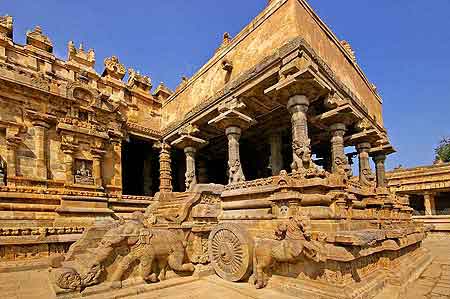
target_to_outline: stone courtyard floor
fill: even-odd
[[[126,295],[120,290],[114,293],[114,298],[150,299],[155,298],[194,299],[228,298],[235,299],[290,299],[294,298],[278,292],[269,288],[257,291],[247,283],[228,283],[215,276],[209,276],[198,280],[190,280],[165,288],[156,289],[150,292],[135,296]],[[411,283],[406,289],[405,293],[397,296],[379,294],[375,299],[439,299],[450,298],[450,235],[429,237],[423,244],[431,251],[434,257],[433,263],[423,272],[419,279]],[[47,270],[43,269],[5,273],[1,273],[4,269],[0,268],[0,299],[40,299],[55,298],[48,284],[47,277]]]
[[[425,270],[419,278],[408,286],[405,294],[404,294],[399,298],[412,299],[439,299],[450,298],[450,235],[440,235],[442,236],[429,237],[424,243],[425,247],[429,249],[434,257],[432,264]]]

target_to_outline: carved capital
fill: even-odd
[[[245,129],[255,124],[256,122],[253,118],[240,111],[247,107],[241,100],[236,98],[233,98],[222,103],[218,105],[219,116],[209,121],[208,124],[213,125],[221,129],[225,129],[229,127],[240,127],[241,129]]]
[[[298,112],[306,113],[308,109],[310,103],[308,97],[304,95],[297,95],[290,97],[290,98],[287,104],[287,108],[291,114]]]
[[[162,151],[160,152],[166,151],[167,151],[167,152],[171,150],[171,146],[168,143],[164,142],[157,142],[152,146],[156,149]]]

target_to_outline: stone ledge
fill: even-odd
[[[67,207],[60,207],[55,210],[58,213],[83,213],[102,214],[114,214],[114,211],[110,209],[106,208],[85,208]]]

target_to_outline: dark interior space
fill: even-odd
[[[253,140],[247,140],[243,139],[240,143],[240,151],[241,163],[244,174],[247,181],[255,180],[256,179],[270,177],[271,175],[271,171],[269,167],[270,157],[270,145],[266,142],[257,142]]]
[[[228,184],[227,168],[227,160],[218,158],[216,159],[208,160],[207,165],[207,167],[208,183],[221,184],[225,185]]]
[[[122,171],[123,193],[127,195],[152,196],[159,191],[159,158],[157,150],[153,149],[153,143],[151,142],[133,137],[130,137],[128,142],[124,142],[122,146]]]
[[[414,215],[425,215],[424,196],[422,195],[410,195],[409,197],[410,203],[410,207],[414,209]]]
[[[437,194],[435,198],[435,204],[436,214],[439,215],[450,215],[450,192],[441,192]]]
[[[173,191],[176,192],[184,192],[186,189],[185,183],[186,161],[185,155],[183,150],[175,149],[173,149],[172,152],[171,156],[172,162],[172,183]]]

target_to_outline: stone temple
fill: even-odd
[[[33,294],[42,298],[122,298],[139,295],[146,299],[182,285],[196,284],[201,290],[203,280],[252,294],[248,298],[373,298],[387,292],[400,294],[431,263],[431,255],[422,245],[430,226],[413,221],[407,195],[389,188],[385,172],[385,158],[394,151],[383,123],[381,98],[358,64],[357,58],[349,43],[338,38],[304,0],[271,0],[262,12],[235,37],[225,34],[213,57],[190,78],[184,78],[174,92],[161,83],[154,90],[149,77],[123,65],[115,55],[104,60],[104,71],[100,74],[95,71],[95,51],[69,41],[66,61],[55,57],[51,40],[39,26],[27,33],[25,46],[13,41],[13,17],[0,17],[0,274],[33,268],[43,269],[33,286]],[[173,298],[191,298],[178,289]]]

